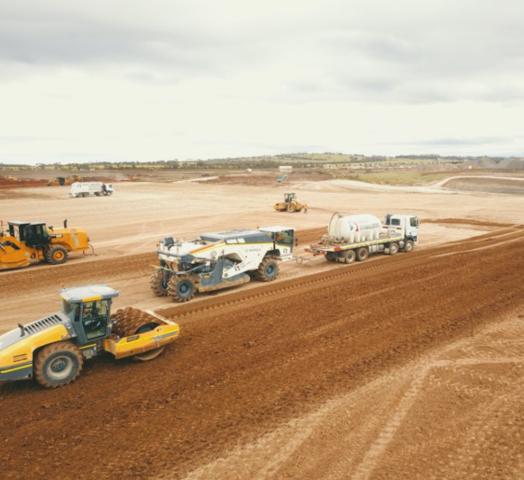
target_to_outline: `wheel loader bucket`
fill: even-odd
[[[16,248],[6,242],[0,242],[0,271],[3,270],[13,269],[26,267],[30,265],[30,261],[23,248]]]

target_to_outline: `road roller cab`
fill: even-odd
[[[82,346],[91,342],[103,340],[111,335],[111,323],[110,319],[112,299],[118,296],[119,292],[110,287],[103,285],[94,285],[85,287],[71,288],[62,290],[61,295],[63,302],[63,312],[67,315],[71,322],[72,327],[76,335],[77,343]]]
[[[76,379],[81,371],[85,360],[92,358],[103,352],[110,352],[116,359],[131,357],[141,361],[152,360],[162,353],[166,345],[178,338],[179,328],[177,324],[155,314],[130,307],[118,310],[115,314],[111,315],[112,300],[120,293],[105,285],[90,285],[82,287],[63,289],[61,293],[63,307],[61,312],[54,313],[34,322],[22,325],[0,336],[0,381],[8,381],[35,378],[38,383],[47,388],[56,388],[70,383]]]

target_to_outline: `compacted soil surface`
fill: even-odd
[[[89,361],[77,382],[59,390],[44,390],[29,382],[0,385],[1,478],[174,478],[227,479],[280,478],[522,478],[524,474],[524,374],[524,229],[520,226],[501,226],[473,237],[388,258],[339,267],[206,299],[179,308],[167,304],[157,312],[181,324],[181,338],[153,362],[115,361],[108,356]]]

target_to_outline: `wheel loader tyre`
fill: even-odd
[[[34,368],[34,373],[36,381],[45,388],[57,388],[68,384],[74,381],[81,372],[83,364],[83,357],[78,347],[70,342],[59,342],[45,346],[37,353]]]
[[[399,249],[399,245],[395,242],[389,245],[389,255],[394,255],[398,253]]]
[[[255,277],[258,281],[267,282],[275,280],[279,274],[279,267],[277,261],[270,257],[265,257],[260,264],[256,272]]]
[[[68,258],[68,253],[66,248],[60,245],[53,245],[48,248],[45,253],[46,262],[55,265],[62,264],[66,262]]]
[[[192,299],[195,293],[195,286],[193,282],[188,278],[184,278],[180,279],[174,276],[168,281],[168,293],[173,299],[175,301],[179,303],[186,302]]]
[[[345,263],[348,264],[352,263],[355,261],[356,257],[356,252],[353,250],[349,250],[345,252],[344,251],[343,258]]]
[[[150,277],[150,286],[153,293],[158,297],[164,297],[168,295],[167,287],[167,283],[164,279],[164,272],[159,269],[155,269],[152,273]]]
[[[356,253],[356,259],[359,261],[363,261],[367,259],[369,255],[369,252],[367,248],[366,247],[362,247],[358,249]]]
[[[414,244],[412,240],[407,240],[402,250],[407,253],[413,252]]]

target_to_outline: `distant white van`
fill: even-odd
[[[112,184],[107,184],[100,182],[74,182],[71,186],[70,196],[75,197],[86,197],[91,195],[98,196],[108,196],[113,194],[114,190]]]

